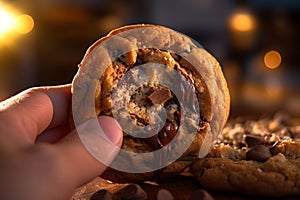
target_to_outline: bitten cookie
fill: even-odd
[[[199,160],[192,164],[191,169],[198,180],[202,185],[213,190],[218,191],[236,192],[250,195],[273,196],[300,195],[300,120],[281,114],[277,114],[272,118],[268,118],[257,120],[248,120],[241,122],[238,120],[233,120],[227,124],[214,147],[207,157]]]
[[[150,161],[128,156],[123,158],[119,155],[116,159],[124,160],[123,164],[133,168],[139,166],[148,167],[149,163],[165,162],[169,165],[161,169],[153,171],[150,166],[146,173],[122,172],[111,167],[101,177],[118,182],[139,181],[167,177],[177,174],[187,167],[194,159],[205,156],[210,150],[214,141],[223,128],[229,113],[230,98],[226,82],[220,66],[213,56],[193,42],[190,38],[166,27],[153,25],[131,25],[114,30],[91,46],[80,64],[78,72],[74,78],[72,90],[78,92],[82,98],[73,102],[73,115],[80,116],[82,122],[91,118],[95,115],[103,115],[112,116],[121,124],[124,134],[123,139],[122,150],[134,153],[146,153],[165,149],[163,154],[157,153],[149,154]],[[179,151],[183,152],[175,162],[169,163],[166,159]],[[144,137],[145,127],[156,134]],[[187,149],[181,150],[179,145],[191,142]],[[86,98],[92,94],[94,99]],[[176,144],[171,143],[176,139]],[[94,109],[86,109],[90,106]]]

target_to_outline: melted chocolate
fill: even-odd
[[[167,51],[156,49],[140,49],[136,51],[135,62],[126,62],[127,55],[122,56],[116,61],[115,65],[122,66],[122,70],[120,73],[123,75],[129,70],[144,63],[152,63],[150,62],[165,64],[172,68],[181,72],[183,76],[177,77],[181,79],[173,83],[177,85],[173,87],[179,91],[175,92],[178,96],[168,89],[160,88],[154,90],[152,88],[147,99],[149,104],[163,104],[165,108],[166,108],[172,104],[176,104],[179,109],[173,113],[174,117],[170,119],[167,119],[162,129],[154,136],[147,138],[137,138],[126,135],[128,136],[125,136],[139,143],[140,142],[147,144],[151,149],[156,150],[168,145],[172,139],[176,136],[180,122],[181,116],[184,116],[187,111],[197,112],[199,110],[194,106],[197,106],[195,100],[201,100],[206,99],[206,92],[204,81],[202,81],[201,76],[194,71],[192,65],[179,55],[172,53],[169,55],[174,59],[174,63],[168,63],[165,58]],[[204,114],[206,110],[201,107],[206,102],[199,101],[200,105],[199,104],[200,111],[199,130],[204,129],[206,124],[209,123],[206,119],[207,116]],[[133,116],[137,121],[137,126],[146,126],[150,123],[137,116]],[[193,87],[194,81],[198,80],[204,88],[204,91],[199,92],[198,89]],[[185,102],[185,106],[183,110],[178,100],[181,102]],[[196,80],[192,80],[188,74],[191,74],[197,78]],[[101,112],[103,114],[111,115],[111,109],[110,111],[105,113]],[[192,95],[196,93],[197,99]],[[116,77],[116,79],[120,79],[121,77]]]
[[[173,124],[174,123],[166,122],[162,130],[158,133],[157,141],[161,147],[166,146],[175,136],[177,132],[178,127]]]
[[[177,125],[169,121],[165,123],[163,128],[159,131],[159,133],[153,136],[148,138],[144,138],[143,141],[147,144],[153,148],[153,150],[157,150],[163,147],[164,146],[168,145],[171,140],[176,136],[178,130],[178,126]]]

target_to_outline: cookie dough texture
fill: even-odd
[[[79,70],[73,80],[72,91],[76,91],[82,98],[78,98],[73,101],[73,117],[79,124],[98,115],[112,115],[111,106],[112,108],[111,94],[118,82],[126,73],[140,64],[147,63],[157,63],[165,66],[169,69],[177,69],[192,85],[197,94],[197,98],[201,115],[202,128],[200,127],[191,145],[178,160],[160,171],[159,173],[173,176],[181,171],[194,159],[198,157],[204,157],[210,150],[214,141],[222,130],[225,123],[228,117],[230,100],[228,88],[220,66],[214,57],[201,47],[196,44],[188,37],[166,27],[153,25],[131,25],[114,30],[104,37],[95,42],[88,50],[79,66]],[[137,70],[137,77],[142,79],[145,74],[150,77],[150,83],[148,86],[152,91],[143,90],[141,93],[135,94],[135,100],[138,100],[140,95],[145,100],[145,94],[150,95],[149,99],[154,103],[160,103],[166,105],[173,94],[168,93],[164,99],[158,99],[153,97],[160,92],[167,92],[166,88],[161,88],[156,84],[158,79],[164,79],[160,75],[168,72],[147,74],[147,70],[140,72]],[[108,169],[104,176],[109,179],[118,180],[146,180],[157,176],[158,172],[151,172],[139,174],[123,173],[112,169]],[[122,148],[134,152],[145,152],[150,151],[154,146],[150,143],[143,140],[128,139],[124,131],[124,139]],[[131,113],[136,123],[149,123],[149,119],[145,115],[149,110],[145,112],[141,109],[137,112]],[[180,124],[171,115],[177,114],[176,105],[171,104],[168,110],[167,117],[172,123],[173,128]],[[125,97],[129,101],[134,99],[127,94],[133,94],[129,86],[128,91],[117,91],[117,97],[121,98]],[[139,165],[143,164],[131,159],[132,165]],[[140,107],[144,102],[130,102],[139,104]],[[156,109],[161,108],[157,105]],[[184,88],[182,93],[186,92]],[[176,118],[180,118],[179,114]]]
[[[282,115],[278,115],[273,118],[256,120],[249,120],[242,122],[233,121],[227,124],[214,147],[206,158],[200,159],[193,164],[191,168],[195,176],[202,185],[213,190],[217,191],[236,192],[250,195],[269,196],[275,196],[300,195],[300,127],[300,122],[297,120],[282,118]],[[265,160],[255,156],[249,156],[249,152],[253,149],[260,150],[262,145],[269,150],[270,157]],[[255,138],[260,143],[253,145],[247,137]],[[256,153],[264,154],[265,149],[263,147],[263,151]]]

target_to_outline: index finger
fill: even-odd
[[[34,142],[37,136],[47,128],[57,126],[67,120],[71,94],[70,87],[70,83],[69,85],[46,87],[31,88],[5,101],[0,104],[0,125],[2,134],[0,136],[13,138],[13,140],[22,143]]]
[[[63,123],[63,122],[67,120],[69,113],[70,104],[71,98],[71,84],[67,84],[65,85],[57,86],[43,87],[35,88],[34,91],[37,92],[41,92],[47,94],[51,101],[53,110],[53,113],[51,121],[47,128],[52,128],[57,126]]]

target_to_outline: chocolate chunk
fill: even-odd
[[[263,137],[259,136],[251,135],[246,135],[245,138],[245,142],[248,146],[249,147],[253,147],[261,144],[265,144],[263,143],[265,142]]]
[[[174,200],[174,197],[173,196],[168,190],[164,189],[160,189],[157,194],[157,200]]]
[[[195,190],[192,194],[191,193],[190,200],[214,200],[214,198],[206,191],[201,189],[197,189],[199,190]]]
[[[164,146],[166,146],[175,136],[177,132],[177,128],[174,124],[167,122],[163,128],[158,134],[158,142],[160,143],[161,147]]]
[[[111,200],[113,199],[112,195],[109,191],[102,189],[104,190],[100,190],[95,193],[91,196],[90,200]]]
[[[159,132],[159,133],[153,136],[148,138],[145,138],[142,140],[153,148],[153,150],[157,150],[165,146],[175,137],[177,133],[177,129],[178,129],[176,125],[170,122],[166,122],[164,126]]]
[[[122,199],[127,200],[146,200],[148,197],[147,193],[138,185],[136,184],[131,184],[122,189],[121,195]]]
[[[154,105],[155,104],[163,104],[167,101],[172,98],[172,95],[169,89],[165,88],[157,88],[159,89],[155,89],[148,97]]]
[[[258,161],[263,162],[267,160],[272,156],[271,152],[270,151],[266,146],[262,145],[258,145],[252,148],[247,152],[246,156],[248,160],[254,160]]]

